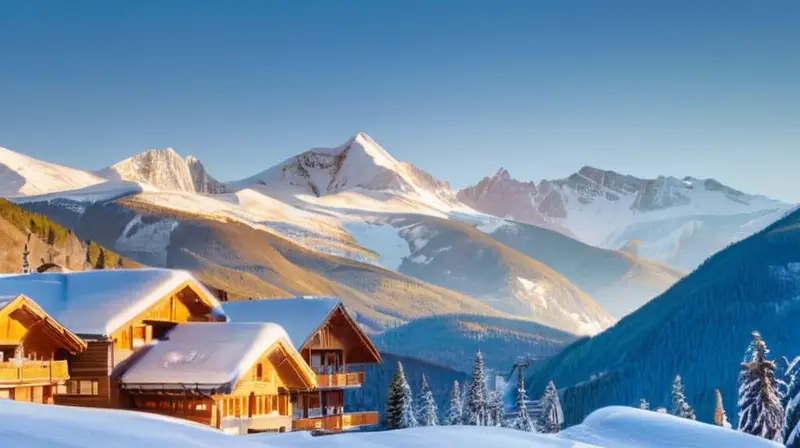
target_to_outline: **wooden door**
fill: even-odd
[[[251,392],[249,396],[248,403],[248,417],[251,418],[255,415],[257,414],[256,409],[256,398],[254,392]]]

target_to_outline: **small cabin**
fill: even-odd
[[[162,269],[137,269],[133,270],[99,270],[83,272],[53,273],[40,273],[0,277],[0,296],[23,294],[34,299],[50,316],[86,342],[86,350],[68,354],[69,380],[54,393],[55,404],[97,407],[127,408],[128,404],[121,402],[118,380],[112,377],[112,370],[125,361],[140,348],[161,337],[177,323],[188,322],[215,322],[227,320],[218,301],[187,272]]]
[[[240,323],[224,323],[208,324],[188,323],[177,325],[161,340],[137,353],[135,361],[121,376],[122,394],[130,397],[133,409],[186,419],[205,424],[233,434],[271,431],[282,432],[292,430],[292,413],[291,394],[312,391],[316,385],[316,377],[291,344],[285,330],[276,324]]]
[[[53,403],[54,394],[66,385],[70,378],[67,359],[84,351],[88,347],[86,343],[55,320],[31,299],[23,295],[19,295],[13,298],[0,299],[0,398],[39,403]]]
[[[338,298],[295,298],[291,299],[267,299],[232,302],[227,302],[222,306],[232,322],[275,322],[284,328],[306,362],[316,374],[317,388],[312,392],[298,392],[292,395],[295,412],[293,428],[301,430],[339,431],[378,423],[378,412],[345,413],[345,390],[363,387],[365,379],[364,364],[381,363],[381,355],[368,336],[349,314]]]

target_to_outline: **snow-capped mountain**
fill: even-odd
[[[87,172],[46,162],[0,147],[0,197],[20,197],[32,195],[37,195],[83,188],[103,182],[103,178]]]
[[[351,191],[387,192],[400,195],[435,206],[450,207],[458,203],[448,183],[439,181],[426,172],[410,164],[398,161],[365,133],[360,132],[343,144],[335,148],[315,148],[300,154],[249,178],[230,183],[229,187],[234,190],[255,186],[265,186],[277,190],[291,187],[292,192],[320,197]]]
[[[472,186],[458,191],[457,198],[476,210],[552,229],[596,246],[614,249],[623,248],[630,240],[638,240],[637,254],[684,269],[692,269],[710,255],[730,243],[749,235],[777,219],[790,210],[793,206],[758,195],[750,195],[724,185],[713,179],[663,177],[645,179],[590,167],[584,167],[566,179],[542,180],[539,184],[517,181],[504,169]]]
[[[209,194],[224,193],[224,186],[208,174],[199,160],[190,155],[184,160],[172,147],[164,149],[151,149],[115,164],[98,172],[99,176],[111,180],[123,180],[144,183],[165,191],[194,192]]]

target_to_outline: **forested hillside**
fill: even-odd
[[[91,241],[80,240],[71,230],[56,223],[43,215],[25,210],[7,200],[0,198],[0,273],[22,273],[22,256],[26,243],[29,251],[28,259],[31,271],[40,266],[55,265],[72,270],[80,270],[102,268],[127,268],[140,267],[141,265]]]
[[[716,254],[666,292],[600,335],[578,341],[535,371],[528,382],[530,391],[539,393],[552,378],[560,389],[565,387],[563,405],[567,424],[575,424],[595,409],[612,404],[637,405],[640,399],[646,399],[653,407],[670,405],[670,384],[677,373],[683,378],[689,404],[695,408],[699,421],[712,422],[715,403],[714,388],[720,388],[728,415],[735,416],[737,411],[737,376],[753,330],[759,330],[771,351],[770,357],[775,360],[800,354],[800,299],[800,212],[795,211],[761,232]]]
[[[568,344],[575,340],[576,336],[529,321],[470,315],[446,315],[418,319],[373,338],[380,349],[402,355],[411,356],[467,372],[471,371],[475,353],[479,350],[484,353],[484,361],[488,367],[503,372],[509,370],[517,356],[526,356],[533,359],[544,359],[557,353]]]

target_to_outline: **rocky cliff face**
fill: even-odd
[[[188,167],[195,191],[204,194],[220,194],[226,192],[225,186],[208,174],[201,162],[193,156],[188,156],[185,160]]]

